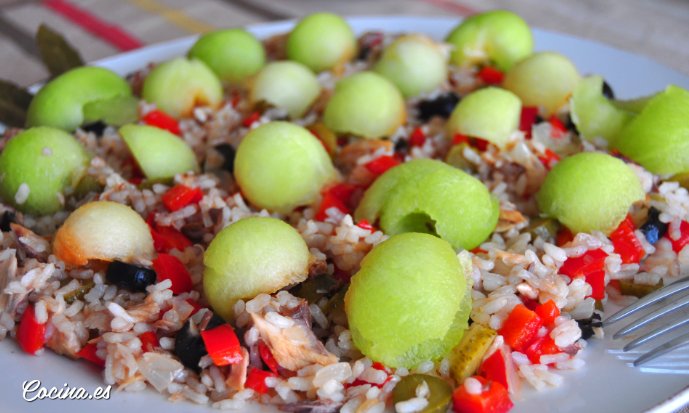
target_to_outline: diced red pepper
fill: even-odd
[[[670,235],[670,231],[668,231],[668,238],[672,245],[673,251],[678,254],[689,242],[689,222],[683,220],[680,225],[680,233],[678,239],[673,239]]]
[[[193,309],[191,313],[191,315],[194,315],[195,314],[204,307],[199,303],[197,301],[190,298],[184,300],[193,307]]]
[[[142,349],[144,352],[148,352],[152,351],[160,346],[159,341],[155,333],[150,331],[142,333],[138,336],[142,344]]]
[[[598,270],[586,274],[585,277],[586,282],[592,287],[592,292],[590,296],[596,300],[601,300],[605,298],[605,270]]]
[[[475,137],[471,139],[471,145],[477,149],[482,152],[487,150],[490,143],[489,141],[481,138],[480,138]]]
[[[371,367],[377,370],[383,371],[388,375],[386,379],[381,383],[371,383],[364,380],[358,379],[355,380],[351,383],[345,385],[346,388],[359,386],[368,384],[375,387],[382,388],[386,384],[392,379],[390,372],[382,363],[378,362],[374,362]]]
[[[258,341],[258,348],[259,354],[264,363],[269,370],[276,374],[278,374],[279,365],[268,347],[263,341]]]
[[[519,384],[519,379],[511,358],[511,353],[506,346],[501,346],[488,357],[483,362],[479,368],[477,374],[491,381],[497,382],[503,385],[509,392],[516,393],[516,388]]]
[[[551,138],[558,139],[563,137],[567,131],[566,127],[563,123],[558,117],[553,115],[549,119],[548,121],[551,126]]]
[[[564,227],[556,234],[556,245],[561,246],[562,246],[570,242],[574,239],[574,235],[568,228]]]
[[[369,221],[365,219],[361,219],[357,224],[360,228],[373,232],[375,229],[369,222]]]
[[[34,304],[29,304],[22,315],[16,333],[16,338],[20,347],[27,353],[34,355],[43,348],[46,342],[46,323],[40,323],[36,320]]]
[[[487,252],[487,251],[479,247],[476,247],[470,251],[474,254],[486,254]]]
[[[245,387],[253,390],[259,394],[263,394],[267,393],[269,389],[265,382],[268,377],[276,377],[275,373],[262,370],[251,367],[249,370],[245,384]]]
[[[199,188],[192,188],[184,185],[178,184],[167,191],[162,197],[162,202],[168,210],[173,212],[183,208],[191,204],[199,203],[203,197],[203,191]]]
[[[81,358],[90,362],[102,368],[106,367],[105,366],[105,360],[101,358],[97,355],[97,345],[94,343],[87,343],[76,355]]]
[[[545,148],[544,153],[537,156],[543,165],[549,170],[560,160],[560,156],[549,148]]]
[[[350,212],[344,202],[333,194],[327,191],[323,196],[321,203],[315,217],[316,220],[323,221],[327,218],[327,210],[334,207],[339,210],[344,214],[346,214]]]
[[[601,270],[605,267],[605,260],[608,256],[606,252],[601,249],[596,249],[594,250],[590,250],[578,257],[571,257],[567,259],[559,270],[559,273],[572,277],[584,276],[590,273]]]
[[[416,127],[412,132],[410,136],[409,141],[410,146],[419,146],[419,147],[424,145],[426,141],[426,136],[422,128],[420,127]]]
[[[498,333],[503,336],[505,343],[515,350],[521,352],[531,343],[536,336],[543,323],[541,319],[534,311],[530,310],[523,304],[517,304],[510,313],[500,329]]]
[[[556,304],[553,300],[549,300],[544,303],[537,306],[534,311],[542,320],[544,325],[549,325],[553,324],[556,318],[560,315],[560,311]]]
[[[389,155],[384,155],[370,161],[364,165],[371,173],[377,176],[382,174],[401,163],[397,157]]]
[[[519,129],[524,132],[527,139],[530,139],[533,126],[538,118],[539,112],[538,107],[522,107],[520,121]]]
[[[193,244],[184,234],[170,226],[149,226],[154,243],[154,247],[156,251],[166,253],[174,249],[181,251],[183,251]]]
[[[175,118],[160,110],[154,110],[149,112],[144,116],[142,120],[148,125],[163,129],[179,136],[181,132],[178,121]]]
[[[252,126],[255,122],[259,120],[261,116],[261,113],[257,111],[258,112],[254,112],[249,115],[242,121],[242,125],[247,128]]]
[[[335,185],[328,188],[327,191],[332,194],[339,199],[346,205],[351,208],[351,199],[353,195],[357,188],[355,185],[347,183],[340,183]]]
[[[153,261],[153,268],[157,275],[158,282],[168,279],[170,279],[172,283],[171,290],[175,295],[191,291],[193,287],[193,284],[189,273],[183,263],[176,257],[170,254],[160,253]]]
[[[523,304],[530,310],[535,311],[535,309],[539,306],[539,302],[535,299],[533,299],[523,296],[520,297],[520,298]]]
[[[241,362],[243,358],[240,342],[232,327],[228,324],[223,324],[213,328],[201,331],[201,336],[207,351],[214,364],[218,366],[224,366]]]
[[[467,136],[462,134],[457,133],[453,135],[452,143],[453,145],[457,145],[463,143],[469,143],[471,139]]]
[[[610,238],[614,246],[615,252],[619,254],[624,264],[633,263],[639,263],[645,254],[645,251],[641,243],[634,232],[635,227],[630,216],[627,216],[618,227],[616,230],[611,233]]]
[[[510,398],[507,390],[500,382],[491,381],[479,376],[473,376],[473,378],[479,381],[482,386],[482,392],[479,394],[473,394],[468,392],[465,385],[463,384],[456,388],[452,395],[453,401],[453,409],[455,413],[506,413],[513,407],[513,403]]]
[[[489,85],[498,85],[502,83],[504,78],[504,73],[496,68],[489,66],[485,66],[479,71],[478,76],[482,82]]]
[[[551,355],[561,353],[562,351],[555,343],[553,339],[549,335],[545,335],[545,336],[537,338],[531,345],[527,347],[524,353],[529,359],[532,363],[536,364],[540,364],[540,357],[543,355]]]

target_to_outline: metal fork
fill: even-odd
[[[654,292],[642,298],[631,305],[617,312],[603,321],[603,325],[607,326],[624,319],[641,310],[649,308],[655,304],[663,302],[661,306],[653,311],[634,321],[622,328],[613,335],[613,339],[625,337],[639,330],[653,322],[673,315],[684,314],[681,318],[656,328],[629,342],[622,350],[626,352],[689,324],[689,311],[683,308],[689,305],[689,293],[689,277],[685,277]],[[639,366],[683,346],[689,342],[689,332],[667,341],[645,353],[633,362],[634,366]]]

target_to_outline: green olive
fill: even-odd
[[[323,186],[337,179],[338,175],[327,152],[315,136],[303,127],[287,122],[275,121],[263,125],[250,131],[242,140],[237,150],[234,166],[234,173],[242,192],[250,202],[258,207],[281,213],[288,213],[297,207],[312,204],[317,200]]]
[[[84,123],[84,116],[83,109],[86,104],[110,99],[116,97],[126,97],[131,96],[131,89],[125,80],[110,70],[98,67],[84,66],[69,71],[52,80],[40,90],[32,100],[27,112],[27,126],[50,126],[68,131],[72,131]]]
[[[447,37],[446,41],[455,47],[451,56],[451,63],[460,66],[469,66],[486,64],[495,66],[504,71],[509,69],[513,64],[531,54],[533,49],[533,41],[531,31],[527,23],[520,17],[514,13],[504,10],[495,10],[474,15],[461,22]]]
[[[62,130],[49,127],[34,127],[26,130],[11,138],[0,155],[0,195],[5,203],[13,205],[21,211],[39,215],[53,213],[64,207],[61,199],[66,188],[76,184],[88,165],[89,156],[80,143],[71,135]]]
[[[220,104],[223,98],[223,91],[221,82],[209,67],[200,60],[181,58],[181,57],[163,63],[153,68],[144,81],[142,92],[142,97],[147,101],[155,104],[161,109],[172,116],[176,117],[189,116],[196,105],[201,104],[216,107]]]
[[[296,119],[303,116],[319,96],[321,88],[316,76],[306,67],[296,62],[284,61],[269,63],[261,70],[251,84],[250,93],[250,100],[254,105],[260,102],[266,102],[278,108],[286,110],[291,118]]]
[[[404,99],[396,87],[389,81],[376,73],[364,71],[353,75],[338,82],[334,92],[325,109],[323,120],[326,126],[337,133],[350,133],[362,137],[372,139],[384,137],[391,135],[403,124],[406,118],[406,112]]]
[[[172,178],[177,174],[191,171],[198,172],[199,168],[196,158],[191,148],[179,137],[165,130],[155,127],[143,125],[126,125],[119,129],[120,134],[146,177],[151,180]]]
[[[521,111],[521,103],[519,98],[509,91],[493,87],[487,87],[469,94],[460,101],[453,111],[447,124],[448,134],[452,136],[458,133],[464,135],[485,139],[502,148],[504,147],[512,133],[518,130]]]
[[[417,388],[425,382],[429,390],[428,405],[417,413],[445,413],[452,396],[452,386],[446,381],[438,377],[425,374],[412,374],[402,378],[393,390],[392,396],[394,404],[416,397]]]
[[[553,115],[565,105],[572,94],[580,79],[579,73],[573,63],[565,57],[557,53],[549,52],[540,52],[532,55],[518,62],[506,73],[503,84],[505,88],[515,93],[521,99],[524,106],[535,106],[543,108],[546,116]]]
[[[202,35],[190,49],[188,56],[202,61],[224,82],[228,84],[239,84],[259,71],[265,63],[265,51],[262,44],[255,36],[243,29],[228,29],[216,31]]]
[[[357,48],[357,44],[355,36],[347,22],[341,17],[331,13],[314,13],[302,19],[289,34],[286,45],[288,58],[303,64],[315,72],[331,69],[346,62],[355,56]]]
[[[615,229],[626,216],[632,204],[646,197],[640,181],[632,169],[622,161],[612,156],[596,152],[582,152],[562,160],[549,172],[537,196],[538,205],[542,213],[555,218],[574,232],[584,232],[601,231],[607,235]]]
[[[293,227],[278,219],[262,217],[249,217],[236,222],[225,228],[217,234],[204,254],[204,265],[203,284],[205,294],[214,310],[228,321],[232,319],[234,304],[240,299],[250,299],[261,293],[273,293],[287,286],[303,281],[307,277],[310,255],[307,245],[300,235]]]
[[[382,75],[395,84],[406,98],[433,91],[443,83],[447,77],[447,58],[445,52],[431,39],[424,35],[413,34],[402,36],[386,47],[374,70]]]

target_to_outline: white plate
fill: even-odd
[[[689,357],[674,360],[673,369],[654,374],[633,368],[606,350],[620,346],[609,341],[591,340],[582,357],[588,364],[581,370],[564,374],[564,382],[561,387],[540,393],[525,391],[522,400],[515,400],[514,413],[579,412],[639,412],[651,409],[655,412],[671,412],[689,402],[689,391],[684,390],[689,382]],[[39,378],[44,386],[60,388],[66,383],[91,390],[103,384],[100,373],[85,362],[73,362],[49,352],[40,357],[33,357],[23,354],[11,339],[0,342],[0,412],[16,412],[43,411],[77,413],[120,413],[124,411],[163,411],[167,413],[208,411],[206,407],[183,403],[172,404],[156,393],[149,391],[138,393],[114,392],[108,401],[36,401],[29,403],[22,399],[22,381]],[[660,65],[648,59],[596,43],[558,34],[535,30],[536,49],[560,51],[574,61],[581,73],[595,73],[603,75],[612,86],[619,97],[630,98],[657,91],[672,83],[689,89],[689,77]],[[459,20],[452,18],[375,17],[361,17],[348,19],[357,33],[374,29],[390,32],[423,32],[441,40]],[[188,37],[101,60],[95,63],[123,74],[133,71],[152,61],[158,61],[184,54],[194,41],[195,37]],[[288,31],[292,22],[278,22],[251,26],[250,30],[260,37]],[[255,406],[242,411],[266,412],[274,410]]]

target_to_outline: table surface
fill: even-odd
[[[345,15],[396,15],[441,16],[455,15],[459,18],[487,9],[502,8],[513,10],[525,18],[534,27],[561,32],[609,44],[618,48],[646,56],[689,75],[689,1],[685,0],[548,0],[375,0],[147,0],[0,0],[0,77],[26,86],[45,78],[47,73],[40,62],[33,38],[38,26],[44,22],[63,34],[80,52],[84,60],[89,61],[113,55],[128,49],[225,27],[240,26],[258,22],[299,17],[315,11],[330,11]],[[689,413],[689,407],[680,412]]]

